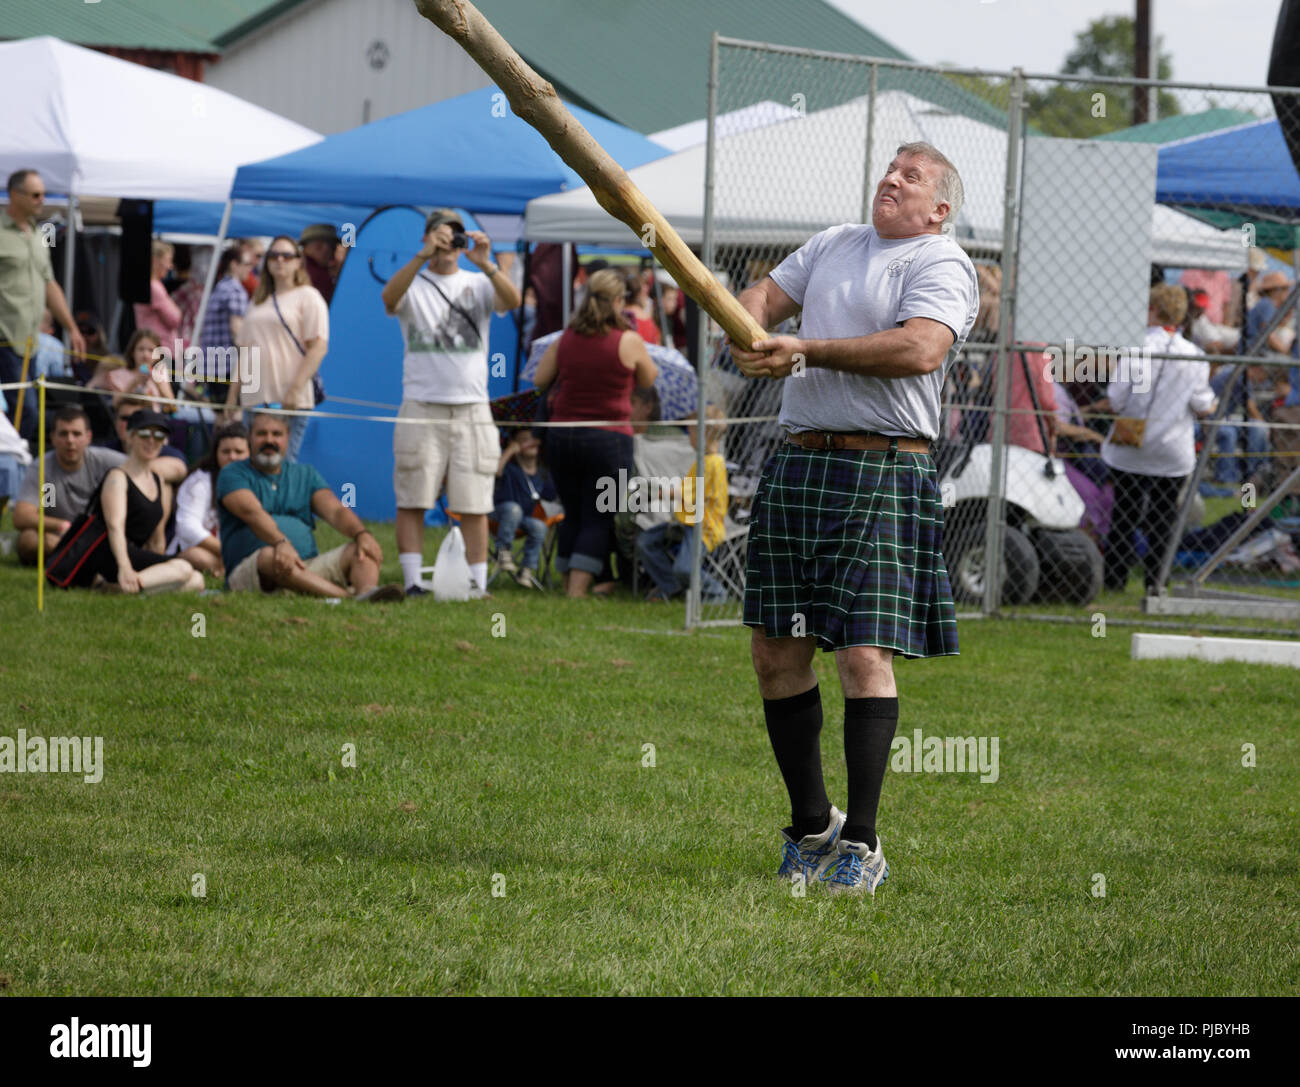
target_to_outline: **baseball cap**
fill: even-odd
[[[167,417],[161,413],[147,408],[131,415],[127,421],[127,431],[132,432],[146,428],[155,428],[170,432],[170,423]]]
[[[333,225],[328,223],[315,223],[304,228],[298,240],[298,245],[302,246],[315,241],[325,241],[337,244],[342,240]]]
[[[452,208],[440,208],[434,210],[426,220],[425,229],[426,233],[445,223],[450,224],[464,233],[465,228],[461,215]]]

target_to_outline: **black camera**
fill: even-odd
[[[465,232],[453,230],[451,240],[451,247],[454,249],[467,249],[471,246],[468,236]]]

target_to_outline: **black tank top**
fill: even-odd
[[[156,473],[151,472],[157,491],[156,497],[151,500],[143,493],[129,475],[123,470],[128,482],[126,515],[124,528],[127,541],[138,547],[145,547],[162,519],[163,510],[161,481]]]

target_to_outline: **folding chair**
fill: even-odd
[[[722,585],[729,595],[742,600],[744,594],[747,544],[749,528],[748,524],[738,524],[728,516],[724,521],[725,537],[712,552],[703,552],[703,564]]]

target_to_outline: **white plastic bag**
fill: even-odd
[[[437,601],[468,601],[470,594],[470,574],[463,537],[459,525],[453,525],[439,548],[432,575],[432,591]]]

